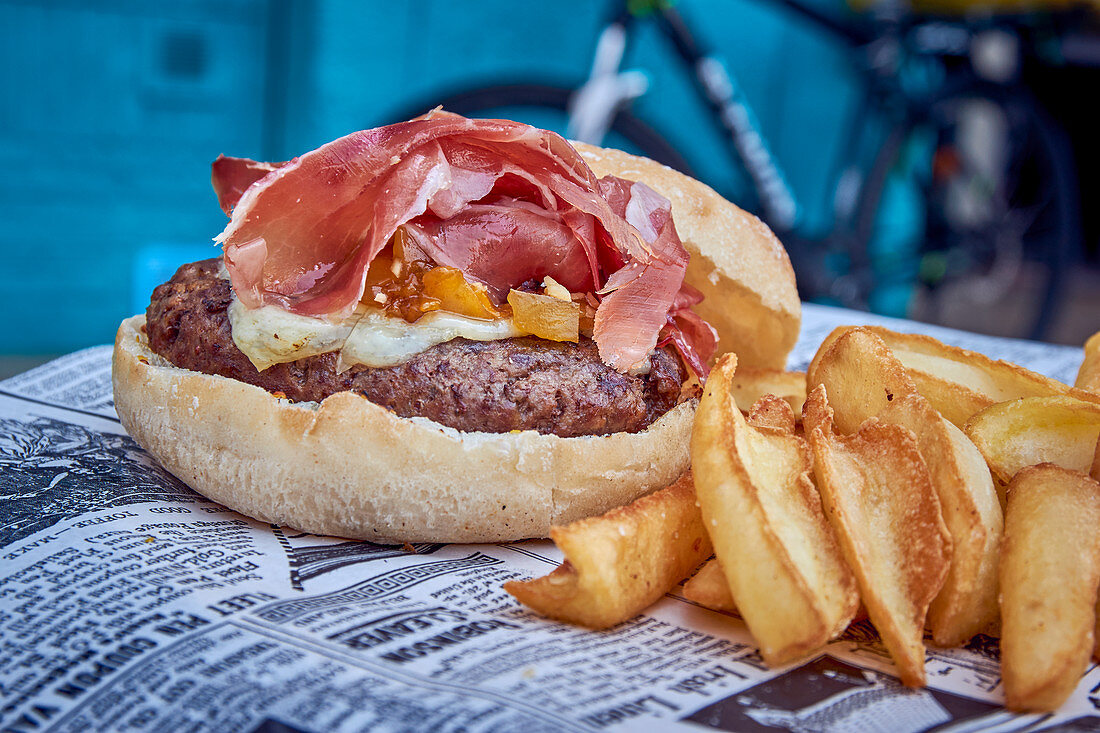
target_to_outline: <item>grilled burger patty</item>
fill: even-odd
[[[169,281],[155,288],[147,313],[147,332],[151,348],[178,367],[232,378],[283,394],[292,401],[319,401],[336,392],[352,390],[403,417],[421,416],[463,431],[503,432],[529,429],[565,437],[641,431],[678,403],[685,372],[677,356],[668,349],[657,349],[651,357],[651,370],[647,375],[633,376],[618,373],[600,360],[595,343],[583,336],[579,344],[548,341],[530,337],[481,342],[457,339],[430,348],[404,364],[383,368],[356,366],[337,374],[335,352],[313,356],[258,371],[233,342],[227,310],[233,298],[229,282],[219,276],[220,260],[214,259],[183,265]]]

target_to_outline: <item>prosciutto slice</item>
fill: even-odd
[[[466,275],[487,285],[498,301],[505,300],[509,289],[530,279],[540,280],[549,275],[574,293],[596,290],[590,259],[578,235],[556,214],[531,203],[505,197],[497,202],[471,204],[445,221],[431,216],[415,219],[405,227],[422,254],[439,264],[458,268]],[[529,258],[532,252],[540,253],[539,258]]]
[[[221,155],[213,162],[211,180],[220,206],[227,215],[231,215],[233,209],[246,189],[273,170],[286,165],[286,162],[270,163],[259,162],[249,159]]]
[[[718,335],[715,329],[692,310],[692,306],[702,301],[703,295],[696,289],[685,282],[681,287],[666,317],[666,322],[657,345],[664,346],[671,343],[677,350],[686,364],[701,378],[705,378],[709,372],[707,363],[717,348]]]
[[[650,334],[658,334],[667,322],[667,316],[683,284],[688,258],[672,222],[670,202],[644,184],[607,176],[599,182],[601,192],[614,210],[639,233],[645,246],[626,250],[626,263],[611,274],[600,293],[606,295],[595,315],[594,338],[606,363],[619,368],[612,360],[614,354],[605,354],[603,343],[614,343],[628,355],[645,354],[656,344],[656,336],[650,342]],[[662,311],[646,306],[654,302],[667,304]]]
[[[598,181],[579,154],[561,136],[518,123],[498,120],[473,120],[439,111],[411,121],[348,135],[283,165],[221,157],[214,165],[213,178],[219,202],[232,219],[216,240],[223,244],[227,269],[238,297],[249,308],[273,303],[298,314],[337,319],[350,315],[363,295],[368,265],[402,225],[422,254],[439,264],[457,267],[469,277],[485,283],[499,300],[520,283],[549,275],[576,292],[598,292],[602,298],[596,312],[594,335],[602,360],[623,372],[641,363],[658,341],[672,339],[682,353],[707,344],[689,316],[690,305],[675,307],[689,259],[672,224],[670,203],[644,185],[610,177]],[[689,364],[706,363],[696,351]]]

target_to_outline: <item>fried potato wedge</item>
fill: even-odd
[[[735,612],[736,606],[730,593],[728,584],[717,558],[713,558],[702,566],[699,570],[684,586],[684,594],[686,598],[713,610]],[[743,412],[748,411],[747,422],[755,428],[771,428],[792,434],[796,429],[796,417],[789,401],[773,394],[763,394],[746,410],[738,401],[738,406]],[[800,374],[802,381],[804,387],[804,374]]]
[[[1100,331],[1090,337],[1084,345],[1084,358],[1077,375],[1074,386],[1079,389],[1100,394]]]
[[[727,612],[736,612],[736,605],[730,592],[726,578],[717,558],[713,558],[704,564],[694,576],[685,583],[683,591],[685,598],[713,610]]]
[[[844,556],[856,575],[863,604],[897,666],[904,685],[921,687],[926,683],[923,634],[928,607],[939,592],[948,573],[951,555],[951,539],[941,515],[939,501],[911,430],[870,418],[851,436],[838,436],[833,429],[833,415],[824,386],[818,386],[808,397],[802,418],[814,455],[817,484],[827,516],[836,531]]]
[[[1024,397],[1066,395],[1100,404],[1100,395],[1073,388],[1058,381],[1006,361],[992,359],[980,353],[947,345],[934,338],[925,335],[900,333],[878,326],[844,326],[836,329],[826,338],[807,372],[812,373],[818,361],[842,333],[858,328],[875,334],[883,341],[905,368],[917,389],[941,415],[961,429],[973,414],[995,403]]]
[[[961,430],[940,415],[921,394],[906,369],[874,331],[863,328],[850,328],[829,339],[808,369],[808,389],[824,384],[834,413],[834,423],[841,434],[855,433],[863,422],[872,417],[909,429],[916,437],[918,448],[929,470],[952,543],[952,560],[944,585],[928,610],[928,623],[937,646],[958,646],[987,627],[997,616],[997,559],[1003,528],[1003,513],[990,473],[981,454]]]
[[[757,401],[765,395],[774,395],[783,399],[790,404],[795,415],[800,417],[806,396],[806,380],[805,373],[776,370],[740,367],[734,376],[731,386],[731,391],[738,406],[744,412],[748,412]]]
[[[1042,464],[1018,471],[1009,488],[1005,541],[1000,562],[1002,631],[1001,636],[1002,673],[1007,707],[1019,711],[1054,711],[1070,696],[1085,671],[1094,645],[1097,597],[1100,575],[1100,485],[1084,475],[1050,464]]]
[[[1100,440],[1099,438],[1095,450],[1090,472],[1090,477],[1094,480],[1100,481]]]
[[[562,527],[551,527],[550,537],[564,553],[565,561],[548,575],[527,581],[511,581],[504,584],[505,590],[523,603],[546,617],[595,629],[606,628],[630,619],[658,600],[712,554],[712,547],[697,506],[690,470],[672,485],[598,517],[583,519]]]
[[[995,477],[1006,484],[1021,468],[1042,463],[1050,463],[1087,474],[1091,469],[1100,436],[1100,405],[1065,396],[1026,398],[995,404],[977,413],[966,423],[964,430],[984,456]]]
[[[823,516],[820,499],[811,481],[812,455],[804,439],[787,429],[749,425],[735,402],[730,386],[736,369],[736,356],[726,353],[709,376],[697,412],[692,439],[692,462],[700,508],[735,604],[769,664],[781,664],[813,651],[842,633],[859,607],[855,578],[843,559],[833,531]]]
[[[768,394],[761,397],[754,403],[748,411],[747,422],[755,428],[770,428],[787,433],[795,433],[797,426],[797,421],[792,408],[786,400],[777,396]]]

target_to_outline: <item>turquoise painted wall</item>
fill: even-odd
[[[5,221],[0,233],[0,353],[56,353],[111,340],[119,320],[145,305],[150,289],[184,261],[217,253],[211,241],[225,223],[209,188],[209,163],[220,153],[266,158],[287,158],[350,131],[385,122],[411,102],[476,82],[526,78],[571,83],[585,76],[604,5],[573,0],[554,3],[476,2],[356,2],[352,0],[189,0],[178,2],[41,0],[0,0],[0,213]],[[845,52],[761,0],[683,0],[681,10],[704,37],[722,53],[748,93],[799,195],[809,204],[812,226],[827,223],[832,161],[854,90]],[[680,146],[702,177],[736,198],[744,183],[716,151],[722,150],[672,53],[650,28],[643,28],[627,64],[648,71],[652,87],[635,109]]]

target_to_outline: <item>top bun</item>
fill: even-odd
[[[800,331],[801,306],[789,257],[778,239],[762,221],[726,200],[703,183],[652,160],[620,151],[572,142],[598,177],[609,175],[645,183],[671,201],[673,218],[678,234],[691,257],[685,280],[701,291],[706,298],[692,309],[717,329],[719,336],[717,354],[734,351],[741,366],[783,369]]]
[[[402,419],[353,392],[337,393],[319,403],[291,403],[247,383],[177,368],[150,350],[141,315],[123,322],[114,345],[113,377],[117,413],[128,432],[166,468],[201,493],[249,516],[315,533],[386,542],[487,542],[547,536],[551,526],[598,514],[667,485],[687,469],[694,401],[683,402],[642,432],[565,438],[528,431],[502,434],[458,431],[422,418]],[[577,145],[595,172],[644,182],[671,200],[675,225],[692,258],[686,278],[708,298],[694,309],[719,330],[719,351],[737,351],[741,363],[782,368],[798,333],[800,309],[789,260],[779,243],[761,222],[729,203],[706,186],[657,163],[616,151]]]

